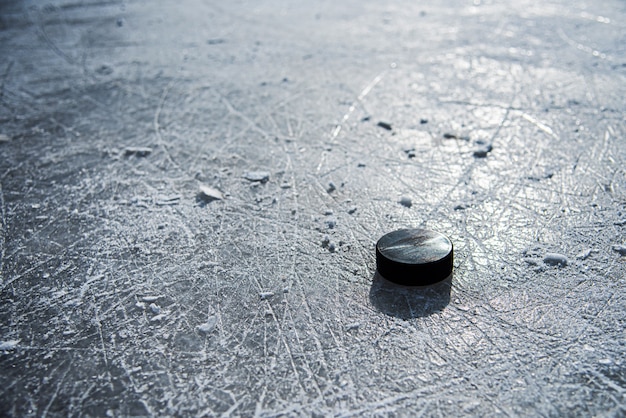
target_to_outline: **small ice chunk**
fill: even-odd
[[[567,266],[567,265],[569,261],[567,257],[565,255],[557,253],[548,253],[543,257],[543,262],[548,265],[559,266],[563,266],[561,267]]]
[[[124,155],[127,157],[133,156],[140,157],[145,157],[151,154],[152,153],[152,149],[147,147],[126,147],[124,151]]]
[[[20,341],[21,340],[9,340],[7,341],[0,341],[0,351],[6,351],[15,349]]]
[[[216,200],[223,200],[224,198],[223,194],[217,189],[206,185],[201,184],[199,187],[199,191],[198,195],[203,201],[210,202]]]
[[[266,183],[270,178],[270,173],[265,171],[249,171],[244,174],[244,178],[249,181],[254,182]]]
[[[626,245],[613,245],[612,249],[614,250],[612,251],[618,252],[620,255],[625,256],[626,256]]]
[[[274,296],[274,292],[269,291],[267,292],[259,292],[259,297],[260,295],[261,300],[266,300]]]
[[[164,314],[159,314],[151,318],[151,322],[158,322],[163,320],[167,316]]]
[[[353,323],[346,325],[345,330],[348,331],[357,330],[359,329],[361,325],[359,322],[354,322],[356,323]]]
[[[398,202],[398,203],[405,207],[409,208],[412,206],[412,202],[411,198],[404,196],[403,197],[402,196]]]
[[[201,324],[196,327],[197,330],[202,333],[207,334],[211,333],[215,328],[217,323],[217,317],[215,316],[210,316],[205,323]]]

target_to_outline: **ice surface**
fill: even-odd
[[[623,1],[398,1],[348,0],[331,2],[256,0],[252,2],[0,0],[0,348],[0,416],[30,417],[223,416],[623,416],[625,401],[626,258],[616,249],[625,244],[626,187],[626,12]],[[449,280],[433,288],[397,287],[375,274],[375,242],[387,232],[409,227],[439,230],[454,242],[455,270]],[[201,196],[200,183],[220,191],[226,198],[208,203]],[[542,262],[553,251],[569,258],[563,269]],[[493,147],[482,159],[472,154],[485,143]],[[401,196],[412,199],[410,209],[398,203]],[[392,131],[376,126],[386,120]]]

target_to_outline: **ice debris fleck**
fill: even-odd
[[[543,262],[548,265],[556,266],[560,266],[562,267],[567,266],[567,265],[569,261],[567,257],[565,255],[557,253],[546,253],[546,254],[543,259]]]
[[[353,323],[352,323],[345,326],[345,330],[348,331],[357,330],[360,328],[361,324],[357,322]]]
[[[9,340],[7,341],[0,341],[0,351],[7,351],[15,349],[20,341],[21,340]]]
[[[180,202],[181,196],[179,195],[175,195],[171,196],[158,196],[155,200],[155,204],[158,206],[167,206],[176,205]]]
[[[249,181],[253,182],[257,182],[264,183],[268,182],[270,178],[270,173],[265,171],[249,171],[244,174],[244,178]]]
[[[592,254],[593,250],[591,249],[587,249],[582,251],[576,255],[576,259],[585,260]]]
[[[465,141],[469,141],[470,138],[467,136],[460,136],[456,134],[450,133],[444,133],[443,136],[444,139],[456,139]]]
[[[200,332],[204,333],[205,334],[211,333],[215,328],[217,323],[217,318],[216,316],[212,316],[208,318],[206,322],[197,326],[196,329]]]
[[[475,148],[473,152],[473,156],[477,158],[486,158],[487,154],[491,152],[493,148],[491,144],[482,144]]]
[[[269,291],[267,292],[259,292],[259,296],[261,299],[262,300],[266,300],[274,296],[274,292]]]
[[[399,204],[408,208],[410,208],[412,205],[412,200],[408,197],[404,196],[400,198],[400,199],[398,202]]]
[[[146,157],[152,153],[152,149],[147,147],[127,147],[124,151],[124,155],[127,157],[133,156],[140,157]]]
[[[392,127],[390,123],[383,121],[379,121],[377,124],[377,126],[389,131],[393,130],[392,129]]]
[[[223,200],[224,198],[223,194],[217,189],[206,185],[201,184],[199,187],[198,197],[204,201],[208,203],[217,200]]]
[[[626,256],[626,245],[613,245],[612,249],[616,252],[623,256]]]

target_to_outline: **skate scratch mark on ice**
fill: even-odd
[[[370,83],[366,85],[357,97],[357,101],[350,106],[348,110],[343,116],[341,120],[334,128],[331,133],[329,140],[331,142],[335,140],[341,131],[343,126],[347,121],[355,110],[356,108],[356,102],[357,102],[361,102],[371,91],[384,77],[387,71],[383,71],[376,76]],[[317,172],[319,172],[323,163],[324,157],[317,166]]]
[[[572,47],[576,49],[587,53],[593,55],[591,56],[602,58],[600,59],[605,59],[609,61],[613,61],[612,57],[606,54],[587,45],[582,44],[577,42],[568,36],[563,30],[559,28],[558,30],[558,34],[560,38]]]
[[[5,257],[5,236],[7,227],[6,220],[6,215],[4,198],[2,186],[0,183],[0,274],[2,274],[3,269],[3,265]]]
[[[179,166],[173,159],[169,150],[168,144],[165,143],[161,134],[160,126],[159,122],[160,116],[166,100],[168,94],[171,88],[176,81],[177,80],[173,79],[167,84],[163,90],[161,95],[156,109],[154,114],[153,123],[153,128],[159,144],[164,150],[168,160],[176,167],[179,168]]]
[[[529,122],[555,139],[559,140],[559,138],[549,126],[541,122],[529,115],[525,113],[522,113],[522,117]]]
[[[62,376],[58,379],[57,384],[53,393],[41,416],[42,418],[46,417],[48,413],[50,408],[56,399],[67,376],[71,368],[71,363],[66,369]],[[55,371],[59,369],[57,368]],[[65,363],[62,364],[65,365]]]

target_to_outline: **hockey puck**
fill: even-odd
[[[385,279],[398,284],[409,286],[425,286],[444,280],[453,272],[453,246],[451,241],[444,235],[434,231],[423,229],[402,229],[385,234],[376,244],[376,254],[377,270]]]

